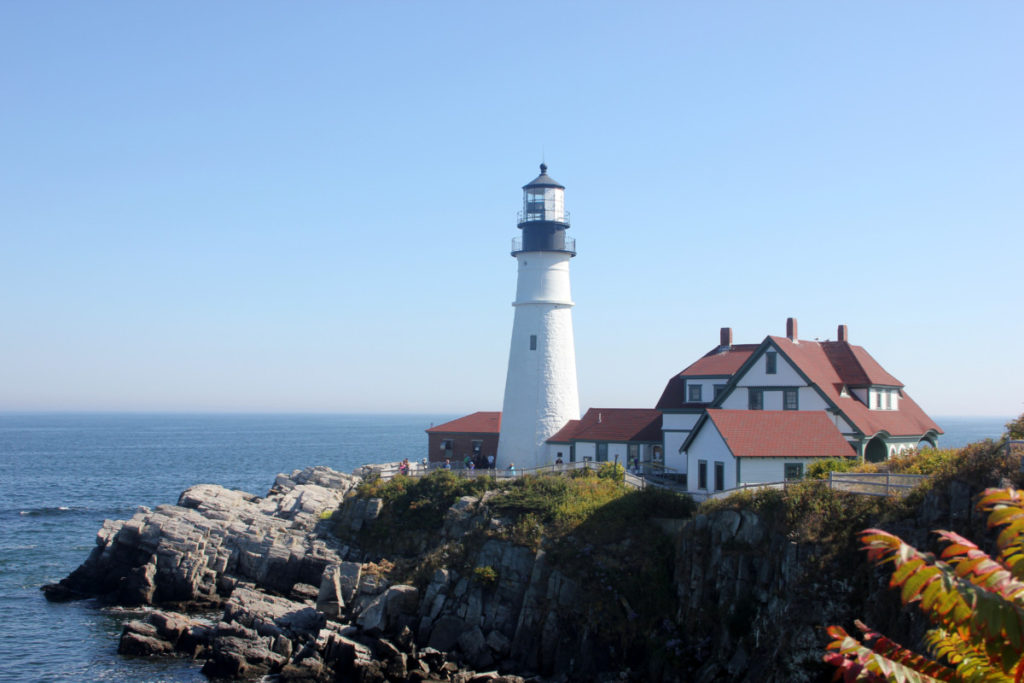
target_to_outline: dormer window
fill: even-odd
[[[777,352],[767,352],[765,355],[765,370],[766,374],[776,374],[777,370]]]
[[[702,384],[688,384],[688,402],[695,403],[702,402]]]
[[[868,394],[869,408],[873,410],[878,410],[893,411],[898,410],[898,390],[890,388],[870,388]]]

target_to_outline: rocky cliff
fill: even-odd
[[[1019,486],[1021,481],[997,477],[971,482],[951,478],[903,503],[855,499],[839,500],[847,508],[844,528],[831,536],[818,527],[811,538],[801,537],[798,524],[779,521],[777,511],[754,512],[743,503],[698,515],[681,529],[678,539],[675,574],[679,605],[675,620],[681,630],[677,647],[679,668],[693,681],[829,681],[834,670],[822,664],[826,625],[839,624],[851,629],[853,620],[860,619],[898,641],[923,651],[922,636],[929,624],[916,610],[901,608],[897,592],[887,588],[890,570],[872,567],[855,542],[855,531],[878,525],[920,548],[937,551],[932,529],[953,529],[973,539],[991,541],[982,516],[973,509],[974,498],[987,486]]]
[[[503,492],[493,490],[443,503],[435,526],[397,526],[384,499],[353,494],[361,479],[318,467],[280,476],[264,498],[205,484],[185,491],[176,505],[141,510],[130,520],[104,523],[89,558],[65,580],[43,589],[52,601],[97,596],[109,603],[159,607],[125,626],[119,650],[126,654],[184,654],[196,658],[210,677],[252,678],[275,673],[283,680],[436,681],[504,680],[769,681],[827,680],[831,673],[821,663],[826,625],[861,619],[908,644],[915,644],[925,626],[886,587],[887,575],[870,567],[855,546],[854,531],[879,524],[920,546],[929,544],[929,530],[942,526],[981,539],[986,532],[972,508],[972,497],[987,485],[1021,482],[944,480],[926,494],[897,505],[831,494],[812,487],[710,507],[690,519],[645,519],[644,527],[666,540],[664,587],[651,582],[652,537],[627,524],[624,538],[603,540],[614,553],[600,553],[584,540],[586,522],[555,544],[541,532],[524,536],[522,518],[501,503]],[[223,610],[218,620],[204,621],[190,616],[195,608]],[[605,505],[605,521],[620,513],[613,505]]]

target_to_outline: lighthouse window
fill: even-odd
[[[530,350],[536,350],[537,348],[537,336],[535,335],[530,335],[530,337],[529,346]]]

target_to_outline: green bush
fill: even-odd
[[[808,465],[805,476],[809,479],[819,479],[817,480],[829,479],[829,472],[848,472],[856,468],[859,463],[855,457],[848,458],[832,458],[815,461]]]
[[[564,477],[557,475],[526,476],[516,480],[502,495],[493,499],[489,504],[500,512],[519,515],[534,514],[540,523],[549,527],[548,533],[558,535],[572,529],[602,506],[626,493],[627,489],[616,482],[596,477]]]
[[[597,474],[598,478],[619,482],[623,482],[625,477],[625,470],[623,466],[617,463],[609,462],[605,462],[599,467]]]
[[[482,585],[490,587],[497,583],[498,577],[497,571],[490,565],[476,567],[473,571],[473,579]]]
[[[357,496],[367,498],[381,498],[385,504],[379,520],[370,527],[372,533],[385,536],[395,530],[433,530],[440,526],[447,511],[458,498],[468,495],[478,496],[495,483],[492,477],[463,478],[448,470],[438,470],[419,479],[402,476],[395,477],[389,480],[373,479],[362,482],[357,488]]]
[[[1006,438],[1015,440],[1024,439],[1024,414],[1005,425],[1006,429],[1007,429]]]

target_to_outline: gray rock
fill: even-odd
[[[429,637],[428,646],[441,651],[448,651],[454,647],[465,628],[464,622],[459,618],[449,615],[445,615],[438,618],[434,623]]]
[[[338,585],[340,588],[340,594],[346,604],[350,602],[355,596],[360,584],[362,568],[361,563],[351,562],[341,562],[336,568]]]
[[[325,567],[316,599],[316,609],[322,612],[329,618],[337,619],[346,603],[339,578],[340,565],[332,564]]]
[[[45,588],[48,599],[67,599],[92,595],[123,604],[193,603],[199,605],[219,604],[237,579],[252,581],[281,594],[289,594],[297,583],[320,587],[324,567],[341,562],[336,543],[319,536],[320,513],[337,507],[358,479],[323,468],[311,468],[280,477],[266,499],[208,484],[195,485],[181,494],[177,505],[161,505],[153,510],[141,509],[128,521],[105,521],[97,536],[97,547],[84,564],[57,585]]]
[[[214,640],[210,658],[205,663],[202,670],[203,674],[210,678],[255,678],[279,672],[287,662],[286,658],[272,651],[266,642],[259,640],[253,641],[230,636],[216,636]]]
[[[724,542],[732,540],[736,533],[741,522],[741,517],[739,513],[733,510],[726,509],[717,511],[711,515],[709,519],[711,538],[711,542],[717,546],[719,546]]]
[[[401,615],[407,615],[411,616],[416,614],[419,603],[419,593],[418,589],[410,585],[396,585],[389,588],[384,595],[387,606],[387,612],[390,622],[393,622],[395,618]]]
[[[476,627],[465,631],[459,636],[457,643],[467,661],[473,666],[477,668],[485,668],[490,666],[493,662],[493,658],[483,633],[480,628]]]
[[[234,592],[225,608],[224,619],[254,630],[261,635],[274,636],[286,633],[291,636],[317,633],[324,624],[324,615],[313,608],[284,598],[268,595],[248,588],[238,587]]]
[[[118,654],[124,655],[147,656],[170,654],[174,651],[173,645],[167,641],[157,637],[144,635],[134,631],[123,631],[118,646]]]
[[[497,630],[491,630],[486,637],[486,644],[492,651],[497,658],[504,658],[509,654],[511,646],[511,641],[504,634]]]
[[[380,594],[373,597],[369,603],[362,609],[357,622],[362,629],[367,632],[373,634],[383,632],[387,624],[387,619],[385,594]]]

